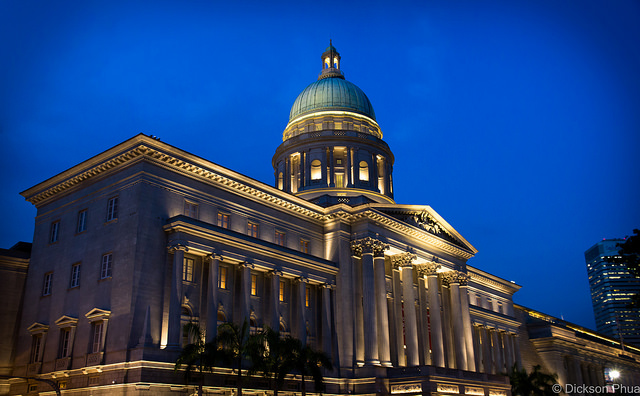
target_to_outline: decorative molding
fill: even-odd
[[[441,269],[441,265],[434,261],[435,262],[429,262],[421,264],[414,265],[415,269],[416,267],[417,273],[421,276],[437,276],[438,274],[438,269]]]
[[[360,256],[363,254],[373,254],[377,256],[384,255],[385,250],[389,249],[389,245],[388,245],[377,239],[369,237],[367,237],[360,239],[351,241],[350,245],[354,256]]]
[[[186,243],[180,242],[174,242],[167,246],[167,247],[169,254],[173,254],[177,251],[181,250],[185,252],[189,251],[188,245],[187,247]]]
[[[390,256],[392,267],[395,268],[412,267],[412,261],[417,259],[417,255],[409,252],[404,252],[406,253],[402,253]]]

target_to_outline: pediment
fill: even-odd
[[[56,320],[54,323],[58,326],[63,328],[66,327],[76,326],[79,319],[64,315],[63,316]]]
[[[94,308],[88,312],[85,316],[89,321],[93,321],[100,320],[108,319],[111,313],[111,311],[103,310],[98,308]]]
[[[475,253],[478,251],[468,242],[449,224],[436,212],[430,206],[416,205],[385,205],[376,209],[400,222],[442,239],[465,250]]]
[[[49,328],[49,326],[38,322],[35,322],[30,326],[26,329],[32,334],[38,334],[47,332]]]

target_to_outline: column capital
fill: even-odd
[[[450,287],[450,285],[455,284],[453,283],[458,284],[458,279],[456,271],[449,271],[442,273],[442,277],[443,285]]]
[[[254,269],[255,267],[255,266],[252,262],[248,261],[243,261],[238,264],[239,266],[245,268]]]
[[[367,237],[360,239],[351,241],[351,248],[354,256],[360,256],[363,254],[373,254],[378,257],[382,255],[383,256],[385,250],[389,249],[389,245],[388,245],[377,239],[369,237]]]
[[[176,252],[177,251],[182,251],[186,252],[189,250],[187,246],[184,243],[180,242],[173,242],[167,246],[168,252],[172,254]]]
[[[224,259],[222,255],[214,251],[206,255],[205,258],[207,260],[216,260],[223,261]]]
[[[269,274],[271,274],[271,276],[283,276],[283,272],[278,269],[274,269],[270,271],[269,270]]]
[[[441,265],[435,262],[429,262],[415,266],[417,271],[420,276],[437,276],[438,274],[438,269],[440,269]]]
[[[469,276],[463,272],[457,271],[458,282],[460,286],[460,287],[464,287],[468,286],[468,284]]]
[[[396,254],[397,255],[390,256],[392,265],[393,268],[412,267],[412,261],[418,257],[414,254],[409,252],[404,253]]]
[[[309,281],[308,277],[300,276],[296,278],[295,277],[294,282],[299,283],[308,283]]]
[[[324,289],[334,290],[336,286],[335,285],[334,283],[324,283],[320,286]]]

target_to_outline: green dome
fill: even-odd
[[[369,100],[363,91],[354,84],[341,78],[324,78],[313,83],[303,90],[301,94],[296,99],[290,111],[290,121],[294,119],[300,115],[318,111],[333,110],[338,110],[349,111],[365,115],[375,120],[375,114],[372,106]]]

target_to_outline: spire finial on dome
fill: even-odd
[[[341,57],[336,49],[332,44],[332,40],[330,37],[330,44],[322,55],[322,71],[318,78],[320,80],[326,78],[340,78],[344,79],[343,74],[340,69],[340,61]]]

